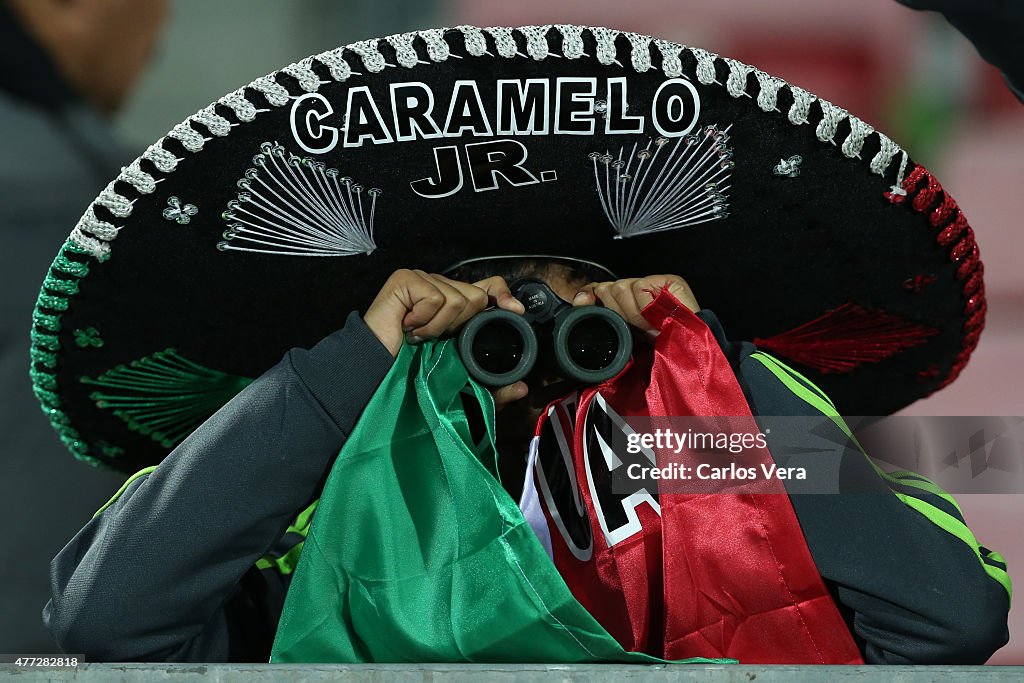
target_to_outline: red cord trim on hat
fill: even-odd
[[[917,166],[903,185],[908,192],[908,196],[913,196],[911,204],[916,211],[920,212],[924,212],[934,205],[936,197],[942,192],[942,188],[938,181],[921,167]],[[925,181],[925,186],[920,189],[914,197],[911,191],[905,185],[916,177]]]
[[[946,195],[943,201],[934,209],[929,217],[929,221],[933,227],[938,227],[945,224],[958,208],[956,203],[950,196]]]
[[[977,312],[985,303],[984,292],[979,292],[968,299],[964,309],[965,314],[971,315]]]
[[[976,244],[970,244],[967,253],[956,272],[956,279],[963,280],[967,278],[975,272],[980,262],[980,254]]]
[[[929,286],[935,283],[937,279],[935,275],[917,275],[904,281],[903,288],[914,293],[919,293],[923,291]]]
[[[955,358],[947,375],[937,384],[935,391],[953,382],[963,369],[977,345],[980,334],[984,326],[987,309],[983,279],[983,266],[974,233],[954,199],[944,191],[940,183],[923,167],[917,165],[901,185],[906,192],[910,205],[917,212],[928,215],[928,223],[938,230],[936,241],[940,246],[950,248],[949,258],[957,267],[955,273],[956,280],[963,281],[964,313],[967,317],[962,328],[964,335],[961,342],[961,349]],[[886,197],[892,199],[889,192]]]
[[[867,309],[851,302],[843,305],[793,329],[766,339],[754,339],[754,345],[825,373],[848,373],[865,363],[879,362],[905,349],[923,344],[929,337],[937,334],[938,330],[883,311]]]
[[[937,237],[937,242],[943,246],[948,246],[954,243],[965,230],[970,231],[970,227],[967,223],[966,219],[962,214],[958,214],[956,220],[942,230]],[[973,231],[967,233],[973,236]]]
[[[964,260],[968,255],[973,253],[976,248],[973,239],[969,236],[967,236],[958,243],[952,250],[950,256],[951,260],[958,263]]]
[[[964,291],[965,295],[970,296],[974,294],[983,288],[983,280],[981,276],[980,269],[972,275],[964,286]]]

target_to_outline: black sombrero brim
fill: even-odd
[[[687,278],[703,305],[717,312],[734,339],[750,339],[785,358],[825,390],[845,414],[887,414],[953,381],[977,343],[985,312],[980,263],[972,232],[953,200],[891,140],[840,108],[740,62],[636,34],[571,26],[434,30],[368,41],[314,56],[237,90],[178,125],[112,182],[83,216],[47,276],[34,317],[32,374],[37,394],[65,442],[78,457],[129,471],[156,462],[199,422],[294,346],[309,346],[341,325],[347,311],[364,308],[390,271],[406,266],[436,271],[468,258],[517,253],[562,255],[597,262],[623,277],[674,272]]]

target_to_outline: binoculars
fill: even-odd
[[[625,367],[632,353],[632,337],[627,323],[616,313],[597,306],[573,307],[558,296],[541,279],[525,278],[513,282],[509,290],[526,308],[524,315],[496,309],[488,310],[473,317],[463,328],[458,337],[458,351],[470,375],[481,384],[492,387],[504,386],[523,379],[537,366],[548,376],[557,376],[585,384],[597,384],[613,377]],[[540,353],[542,339],[544,346],[553,353]]]

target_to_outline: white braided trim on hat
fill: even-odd
[[[791,125],[807,125],[811,105],[817,100],[824,114],[814,133],[821,142],[835,145],[839,126],[846,121],[850,129],[839,147],[846,158],[858,158],[869,136],[877,136],[881,147],[868,164],[872,174],[885,175],[897,156],[901,157],[900,169],[906,169],[907,154],[890,139],[845,110],[742,62],[722,58],[708,51],[642,35],[603,28],[558,24],[512,28],[459,26],[451,30],[461,32],[468,57],[491,55],[485,36],[491,36],[498,57],[506,59],[523,58],[539,61],[552,57],[574,59],[586,57],[583,36],[588,31],[596,43],[596,60],[603,65],[617,65],[641,73],[656,68],[651,59],[652,46],[661,56],[660,70],[669,78],[686,77],[680,55],[688,51],[696,61],[693,77],[703,85],[720,84],[733,98],[752,97],[747,91],[751,73],[759,86],[755,102],[764,112],[778,112],[778,92],[788,88],[793,101],[786,115]],[[326,83],[313,70],[314,62],[324,66],[335,82],[361,75],[353,66],[374,74],[388,68],[411,68],[419,64],[444,62],[454,55],[447,40],[449,29],[432,29],[359,42],[309,57],[259,79],[227,95],[175,126],[165,137],[150,147],[101,192],[94,204],[88,208],[71,233],[70,240],[100,260],[106,260],[121,227],[98,219],[93,206],[102,206],[118,219],[130,216],[133,202],[116,190],[117,183],[126,184],[142,195],[152,193],[158,180],[141,168],[140,161],[146,159],[163,175],[174,171],[181,160],[162,145],[167,137],[177,140],[188,153],[199,153],[210,138],[228,136],[234,126],[253,121],[262,110],[246,97],[246,88],[260,93],[272,107],[285,107],[294,97],[313,92]],[[277,78],[280,73],[294,78],[302,92],[293,95]],[[383,40],[395,50],[397,64],[389,64],[378,49]],[[719,62],[726,65],[729,73],[724,84],[717,79],[716,66]],[[429,62],[423,62],[415,48],[416,40],[424,44]],[[624,36],[629,44],[624,55],[617,45],[617,37]],[[524,38],[526,53],[521,52],[514,36],[518,33]],[[239,123],[233,123],[224,115],[230,112]]]

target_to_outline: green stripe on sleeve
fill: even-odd
[[[996,551],[991,551],[991,550],[987,552],[987,556],[991,559],[1006,565],[1006,561],[1002,555]]]
[[[757,360],[776,376],[788,389],[812,407],[831,419],[851,440],[861,451],[869,463],[883,480],[890,484],[910,486],[940,497],[954,506],[958,512],[962,512],[954,499],[930,480],[916,473],[905,471],[886,473],[868,456],[834,406],[819,390],[814,391],[795,379],[798,374],[767,354],[756,352],[750,356]],[[894,495],[904,504],[920,513],[932,523],[964,542],[975,554],[985,571],[1007,591],[1008,596],[1012,594],[1009,575],[1004,569],[985,563],[977,540],[966,524],[940,509],[916,497],[893,491]],[[989,558],[1001,561],[999,554],[987,553]],[[809,386],[815,386],[804,378]]]
[[[100,508],[95,512],[92,518],[94,519],[100,515],[105,510],[118,500],[130,484],[140,477],[149,473],[156,469],[156,464],[145,468],[137,472],[130,476],[113,496]]]
[[[781,381],[787,388],[812,407],[831,419],[858,448],[878,475],[887,482],[896,483],[897,479],[879,467],[868,455],[838,412],[830,400],[820,398],[825,395],[819,389],[815,392],[796,380],[786,369],[785,365],[767,354],[756,352],[750,356],[759,361]],[[903,479],[898,483],[906,483]],[[814,385],[804,378],[809,384]]]
[[[293,524],[288,527],[285,533],[298,533],[305,537],[308,533],[312,518],[320,499],[317,499],[297,516]]]
[[[861,448],[852,433],[831,402],[818,393],[804,385],[783,368],[781,364],[773,358],[760,352],[755,352],[750,357],[757,360],[763,365],[793,393],[824,415],[832,419],[843,432]]]
[[[915,473],[907,471],[895,471],[888,474],[888,479],[893,480],[901,485],[916,488],[930,494],[938,496],[952,505],[962,517],[963,512],[954,498],[929,479],[923,478]],[[905,476],[909,474],[915,476]]]
[[[896,496],[905,504],[922,514],[934,524],[964,542],[976,555],[985,571],[1007,591],[1008,598],[1012,598],[1012,590],[1010,578],[1006,570],[985,563],[982,558],[978,541],[966,525],[952,516],[916,498],[895,492]]]
[[[292,574],[297,566],[305,541],[300,541],[283,555],[276,557],[267,554],[255,562],[256,569],[276,569],[280,573],[284,575]],[[300,535],[304,538],[307,536],[313,517],[319,502],[318,498],[310,505],[296,516],[294,522],[286,529],[285,533],[295,533]]]
[[[831,406],[835,408],[834,404],[825,392],[803,375],[791,367],[785,364],[773,356],[763,352],[757,352],[757,355],[763,356],[767,360],[771,362],[778,367],[789,373],[790,375],[799,380],[808,388],[816,393]]]
[[[256,568],[262,570],[276,568],[281,575],[288,575],[292,574],[297,566],[304,545],[304,541],[297,544],[286,553],[279,557],[263,556],[255,564]]]

